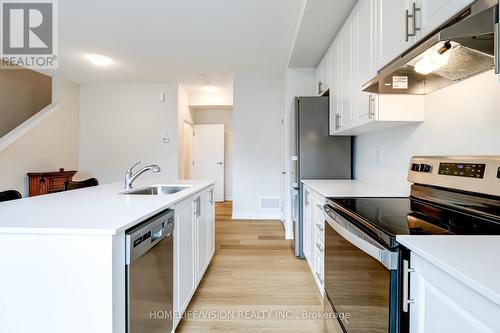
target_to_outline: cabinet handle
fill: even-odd
[[[495,60],[495,74],[500,74],[500,23],[496,23],[495,25],[494,40],[495,48],[494,46]]]
[[[321,231],[324,231],[324,227],[320,224],[318,224],[320,223],[316,224],[317,228]]]
[[[403,312],[408,312],[409,308],[409,304],[414,303],[416,302],[414,300],[409,298],[409,281],[410,273],[415,272],[415,270],[410,268],[409,269],[409,264],[408,260],[403,260],[403,301],[402,308]]]
[[[337,113],[335,116],[336,126],[335,125],[336,130],[339,130],[341,127],[341,114]]]
[[[368,96],[369,102],[369,119],[375,119],[375,110],[373,106],[374,99],[372,95],[370,95]]]
[[[322,286],[323,284],[324,286],[324,280],[323,280],[318,272],[315,272],[316,275]]]
[[[416,13],[421,11],[420,10],[422,9],[416,7],[416,3],[414,2],[413,1],[412,8],[412,14],[409,14],[409,10],[406,10],[406,14],[405,17],[406,21],[405,32],[406,38],[406,42],[408,42],[409,38],[409,37],[413,37],[416,36],[416,32],[421,30],[417,27],[416,18]],[[412,19],[412,31],[410,34],[409,29],[409,20]]]
[[[200,217],[201,215],[201,197],[197,197],[195,201],[196,207],[196,217]]]
[[[321,95],[322,91],[322,86],[323,84],[320,80],[318,83],[318,95]]]
[[[319,251],[322,253],[324,252],[324,248],[318,243],[315,244]]]
[[[210,203],[212,206],[214,202],[213,193],[213,189],[212,189],[209,191],[210,195]]]

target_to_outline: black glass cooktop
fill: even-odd
[[[500,235],[500,216],[488,218],[468,212],[451,209],[415,199],[407,198],[329,198],[335,209],[335,205],[339,205],[352,214],[346,214],[340,210],[336,209],[338,213],[362,228],[368,224],[386,235],[385,239],[390,238],[393,245],[396,235],[448,235],[452,234],[467,235]],[[364,228],[368,233],[373,228]]]

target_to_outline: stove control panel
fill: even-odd
[[[453,163],[441,162],[439,165],[439,169],[438,174],[442,175],[463,177],[476,178],[480,178],[480,179],[484,178],[485,169],[486,165],[479,163]]]
[[[455,156],[413,156],[408,167],[408,181],[413,184],[422,185],[426,185],[455,190],[485,194],[500,197],[500,155],[476,156],[457,155]]]

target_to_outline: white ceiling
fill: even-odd
[[[232,76],[239,71],[286,68],[288,58],[300,17],[301,9],[305,0],[157,0],[143,1],[121,0],[59,0],[59,77],[79,82],[133,83],[180,82],[189,88],[203,85],[199,74],[204,73],[212,84],[224,86],[232,83]],[[115,60],[115,64],[106,68],[95,67],[82,57],[87,53],[103,54]]]
[[[349,14],[356,4],[357,0],[308,0],[305,8],[300,26],[290,59],[288,66],[290,68],[299,68],[316,67],[330,46]]]

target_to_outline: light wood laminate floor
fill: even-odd
[[[231,203],[227,202],[216,205],[216,253],[187,310],[187,317],[182,319],[176,333],[219,332],[305,332],[318,333],[323,331],[323,321],[313,318],[323,311],[322,301],[307,263],[303,260],[295,259],[292,241],[284,240],[284,231],[280,221],[231,221],[232,208]]]

